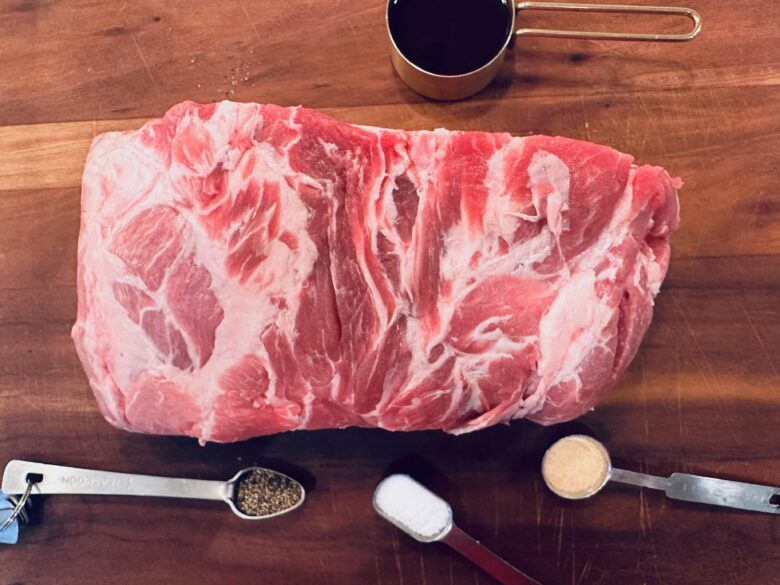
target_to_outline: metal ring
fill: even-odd
[[[23,522],[27,522],[27,514],[25,508],[34,486],[36,482],[28,479],[26,489],[18,501],[12,497],[8,498],[9,502],[14,503],[15,505],[11,514],[0,527],[0,532],[5,531],[19,516]]]
[[[19,521],[23,524],[27,524],[29,521],[29,516],[28,512],[29,504],[29,500],[22,508],[18,516]],[[19,501],[19,497],[11,495],[6,495],[5,497],[7,502],[11,504],[13,508],[4,508],[7,509],[15,509],[15,508]]]

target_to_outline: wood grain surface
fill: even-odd
[[[470,100],[448,104],[429,102],[408,90],[391,71],[381,0],[204,1],[0,0],[0,466],[12,457],[120,471],[220,479],[249,464],[274,464],[302,479],[311,491],[303,511],[265,523],[242,523],[219,504],[70,496],[47,498],[40,523],[25,530],[18,546],[0,548],[0,584],[396,584],[488,584],[491,580],[443,546],[417,544],[375,515],[370,504],[373,488],[388,470],[410,470],[452,502],[457,521],[471,534],[546,585],[734,583],[772,585],[780,582],[780,518],[665,501],[655,492],[612,486],[588,502],[563,502],[545,489],[538,474],[541,452],[558,435],[581,429],[604,440],[621,467],[660,474],[682,471],[780,485],[780,26],[780,2],[753,0],[689,0],[703,14],[704,34],[692,43],[663,45],[528,39],[516,44],[495,84]],[[682,226],[673,241],[673,262],[642,349],[620,384],[595,411],[571,424],[546,429],[524,421],[457,438],[434,432],[403,434],[361,429],[291,433],[230,445],[199,446],[194,440],[136,435],[114,430],[100,417],[68,334],[75,315],[75,272],[80,174],[90,139],[102,131],[133,128],[183,99],[210,101],[224,98],[314,107],[345,121],[415,129],[440,127],[564,135],[608,144],[683,177]],[[654,27],[655,20],[630,21],[602,16],[591,20],[594,26]]]

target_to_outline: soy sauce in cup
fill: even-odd
[[[513,10],[509,0],[391,0],[388,6],[388,28],[399,51],[410,61],[422,69],[434,74],[447,76],[460,75],[471,72],[490,62],[502,50],[510,32]]]
[[[701,16],[694,10],[682,7],[607,5],[560,2],[501,0],[388,0],[386,16],[388,33],[391,44],[391,61],[400,78],[415,91],[430,98],[441,100],[453,100],[465,98],[483,89],[498,74],[513,37],[549,37],[575,39],[629,41],[689,41],[701,32]],[[525,28],[516,28],[516,14],[531,10],[573,12],[669,15],[683,16],[693,21],[693,28],[684,33],[637,33]]]

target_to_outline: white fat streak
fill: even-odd
[[[558,240],[565,227],[562,212],[569,209],[570,172],[565,163],[556,156],[543,150],[538,150],[532,157],[528,167],[529,185],[532,195],[532,200],[538,216],[547,218],[547,224]],[[542,186],[549,186],[553,190],[548,193],[542,194]]]
[[[326,141],[318,137],[317,140],[320,145],[325,153],[327,157],[333,158],[337,158],[338,152],[339,150],[337,145]]]
[[[400,260],[405,258],[404,249],[405,245],[395,226],[398,218],[398,211],[393,194],[397,186],[397,181],[404,173],[414,184],[414,179],[408,175],[410,163],[408,155],[403,144],[397,144],[393,150],[394,156],[389,160],[385,159],[384,188],[379,195],[381,202],[380,214],[377,218],[377,226],[381,229],[384,236],[389,240]],[[378,247],[374,247],[374,252],[378,255]],[[418,215],[420,210],[418,205]]]
[[[476,342],[489,342],[491,345],[491,353],[496,357],[510,357],[512,352],[526,348],[532,342],[536,340],[536,336],[524,337],[519,340],[515,340],[508,338],[501,329],[501,325],[509,319],[505,317],[494,316],[484,320],[477,325],[471,335],[471,339]]]
[[[645,269],[647,273],[647,282],[652,299],[659,293],[663,278],[663,272],[662,268],[656,259],[655,255],[652,248],[648,247],[647,246],[646,255],[644,253],[641,257],[645,262]]]
[[[91,215],[98,214],[104,217],[112,218],[111,222],[95,225],[88,225],[87,228],[108,229],[110,234],[122,228],[129,212],[134,216],[137,212],[149,206],[145,203],[151,192],[159,187],[160,170],[164,168],[163,161],[157,153],[142,146],[139,140],[128,141],[125,133],[111,133],[110,139],[103,140],[100,144],[101,149],[105,148],[109,152],[100,152],[94,157],[90,154],[84,173],[83,184],[92,186],[90,196],[82,200],[82,211]],[[118,185],[132,187],[124,198],[116,197],[114,193],[104,198],[102,193],[93,193],[104,182],[112,188]]]
[[[652,304],[655,296],[659,293],[662,278],[662,271],[660,266],[651,247],[647,245],[643,245],[638,252],[635,264],[630,278],[634,287],[648,295]]]
[[[433,132],[422,131],[415,133],[408,152],[405,158],[406,164],[405,172],[417,191],[418,200],[417,213],[413,225],[408,250],[400,255],[399,272],[400,287],[407,299],[412,297],[418,275],[417,269],[421,246],[420,242],[427,227],[422,219],[428,200],[432,197],[433,181],[430,170],[434,160],[433,155],[425,149],[435,150],[439,148]],[[400,237],[398,237],[399,247],[400,249]]]
[[[539,342],[540,354],[538,370],[543,385],[549,387],[572,375],[590,352],[603,341],[602,332],[611,320],[614,310],[604,299],[600,298],[596,291],[596,274],[591,270],[584,270],[576,273],[559,291],[558,295],[540,321],[540,337]],[[561,343],[562,338],[567,343]]]
[[[316,398],[313,391],[308,391],[303,398],[303,411],[296,426],[292,430],[301,430],[307,427],[311,418],[313,410],[312,405]]]
[[[485,233],[494,233],[504,238],[507,242],[511,243],[515,232],[522,220],[534,222],[539,221],[541,217],[528,215],[521,212],[521,205],[508,190],[507,171],[512,171],[506,167],[509,160],[521,157],[525,146],[525,140],[521,138],[515,138],[506,143],[491,156],[488,162],[488,168],[485,180],[485,184],[488,194],[485,210],[484,221]]]
[[[362,185],[362,192],[367,193],[367,199],[364,204],[363,210],[365,219],[364,226],[365,230],[361,230],[360,239],[354,238],[352,239],[362,245],[364,239],[368,238],[374,258],[378,255],[377,237],[378,233],[378,221],[375,210],[376,204],[382,196],[382,187],[387,171],[376,174],[371,185]],[[358,265],[369,290],[376,315],[379,321],[379,334],[375,337],[374,348],[384,338],[388,328],[389,319],[388,310],[371,273],[368,268],[365,252],[365,245],[356,246],[356,254],[358,261]],[[385,154],[380,145],[381,135],[374,130],[373,154],[379,157],[382,168],[385,168]],[[359,161],[355,161],[356,168],[360,165]]]
[[[392,227],[398,218],[398,211],[392,194],[396,186],[395,182],[388,180],[384,191],[380,196],[382,200],[382,210],[385,221],[382,225],[385,235],[389,239],[396,238],[396,243],[400,243],[401,239]],[[394,175],[390,173],[385,174],[388,178]]]
[[[506,168],[508,158],[520,158],[525,147],[525,139],[521,138],[513,138],[504,144],[493,153],[488,161],[486,175],[484,183],[488,193],[488,201],[493,198],[502,198],[511,195],[507,193]]]

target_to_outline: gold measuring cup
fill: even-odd
[[[397,0],[389,0],[386,13],[387,30],[391,43],[391,61],[400,78],[415,91],[427,97],[439,100],[456,100],[465,98],[478,92],[488,85],[497,74],[514,37],[545,37],[600,40],[677,42],[693,40],[701,31],[701,17],[694,9],[681,7],[585,4],[558,2],[518,2],[506,1],[507,32],[500,50],[488,61],[476,69],[457,75],[442,75],[426,70],[405,56],[399,47],[398,36],[391,23],[391,13]],[[517,15],[529,10],[569,12],[591,12],[662,15],[676,15],[689,18],[694,26],[686,33],[676,34],[662,33],[658,34],[586,31],[526,28],[516,28]],[[414,0],[419,3],[429,0]]]

